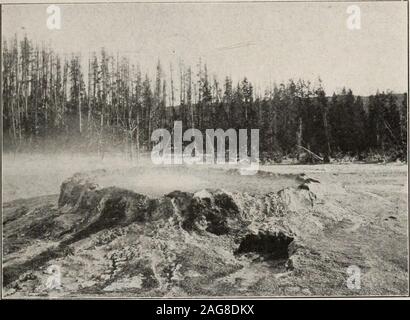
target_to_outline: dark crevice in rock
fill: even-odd
[[[287,259],[289,256],[289,246],[294,239],[294,238],[287,235],[280,231],[276,233],[265,232],[267,233],[261,232],[257,234],[249,234],[244,237],[241,241],[239,247],[235,253],[237,255],[251,252],[259,254],[263,256],[268,259]]]

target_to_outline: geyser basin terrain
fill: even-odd
[[[159,197],[176,190],[187,192],[194,192],[204,189],[222,189],[232,191],[254,193],[263,193],[276,192],[286,187],[295,187],[299,184],[296,179],[299,174],[278,174],[260,171],[254,175],[240,175],[238,170],[233,166],[225,166],[220,168],[210,167],[203,165],[192,166],[176,165],[168,166],[148,166],[109,170],[104,169],[88,173],[88,178],[99,185],[104,187],[113,186],[120,187],[126,189],[152,197]]]
[[[401,206],[403,200],[383,198],[385,205],[382,212],[373,210],[371,217],[365,210],[365,200],[372,200],[374,205],[381,206],[379,199],[372,194],[361,192],[357,185],[343,185],[341,177],[316,174],[312,177],[293,174],[284,175],[263,173],[253,176],[241,176],[234,170],[229,171],[209,170],[190,172],[187,168],[154,170],[159,178],[149,180],[153,169],[140,168],[136,170],[102,170],[88,174],[77,174],[63,182],[59,196],[42,197],[5,203],[3,220],[4,234],[4,261],[3,272],[6,297],[31,296],[214,296],[340,295],[403,294],[407,291],[406,235],[402,227],[406,218]],[[191,176],[196,175],[204,188],[183,184],[179,188],[167,182],[160,183],[160,176],[183,176],[182,172]],[[347,276],[346,270],[352,264],[361,269],[361,290],[354,292],[346,286]],[[59,271],[62,287],[49,290],[48,283],[50,266],[55,266]],[[395,212],[386,208],[390,200],[395,200],[400,206]],[[389,244],[388,249],[379,246],[380,239]],[[145,187],[150,181],[153,185],[151,189]],[[142,189],[151,190],[145,193],[138,191]]]

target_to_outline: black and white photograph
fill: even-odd
[[[405,297],[409,295],[408,146],[408,1],[301,1],[91,2],[1,3],[2,211],[2,299],[126,299],[153,298],[184,299],[356,297]]]

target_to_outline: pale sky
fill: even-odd
[[[127,56],[134,62],[139,62],[143,71],[153,74],[158,57],[169,76],[169,63],[173,62],[176,74],[179,58],[196,70],[199,57],[207,64],[210,75],[215,74],[220,81],[229,74],[235,81],[245,76],[257,86],[263,89],[273,82],[279,83],[290,78],[315,81],[320,75],[328,96],[345,86],[351,88],[355,94],[366,95],[373,94],[378,90],[391,90],[401,93],[407,91],[407,8],[405,2],[317,3],[256,3],[148,4],[83,4],[61,5],[62,30],[48,30],[46,24],[46,5],[3,5],[2,20],[3,37],[9,38],[17,33],[20,39],[25,33],[35,42],[51,44],[55,51],[69,53],[80,52],[83,57],[88,57],[89,53],[104,47],[111,53]],[[361,10],[361,29],[352,31],[346,27],[347,7],[351,4],[357,4]]]

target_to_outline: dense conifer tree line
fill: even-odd
[[[133,156],[152,149],[151,134],[156,128],[166,128],[172,131],[174,121],[182,120],[184,129],[196,128],[204,132],[207,128],[236,128],[260,128],[260,158],[279,161],[284,156],[298,157],[301,152],[308,150],[322,158],[350,156],[364,158],[371,154],[380,154],[392,159],[405,159],[407,154],[407,95],[388,92],[377,92],[369,97],[355,96],[350,88],[330,95],[324,91],[320,80],[314,84],[301,80],[293,80],[272,86],[264,91],[256,93],[252,84],[247,78],[235,84],[229,76],[220,83],[216,77],[211,76],[206,64],[200,61],[196,67],[186,66],[182,62],[177,66],[165,66],[158,61],[154,80],[144,73],[142,66],[134,65],[126,58],[111,55],[103,49],[86,57],[77,55],[61,56],[49,48],[36,46],[25,37],[20,41],[16,38],[3,43],[2,61],[3,81],[3,138],[5,150],[24,151],[46,144],[61,148],[75,144],[79,150],[95,151],[103,154],[116,146]]]

